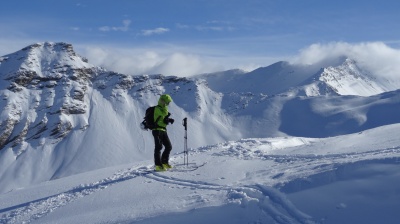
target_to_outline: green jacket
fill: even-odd
[[[168,110],[167,106],[163,106],[159,104],[159,105],[156,106],[154,112],[154,120],[157,126],[158,127],[153,130],[167,131],[166,130],[167,123],[164,122],[166,116],[167,118],[168,114]]]
[[[154,130],[166,131],[166,127],[168,124],[168,119],[164,119],[169,116],[168,107],[169,103],[172,102],[172,98],[167,94],[162,94],[159,99],[158,104],[155,108],[154,113],[154,120],[157,126]]]

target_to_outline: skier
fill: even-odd
[[[172,100],[171,95],[165,94],[160,96],[158,103],[154,110],[154,121],[156,125],[156,128],[152,130],[152,134],[154,138],[155,146],[154,154],[155,170],[158,171],[165,171],[169,169],[173,167],[169,164],[169,157],[172,147],[170,140],[168,136],[166,128],[169,123],[173,124],[175,119],[170,118],[170,114],[168,111],[168,105]],[[165,148],[161,156],[161,151],[164,145]]]

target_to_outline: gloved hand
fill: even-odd
[[[166,124],[170,123],[173,124],[174,123],[174,119],[170,118],[169,117],[170,114],[164,118],[164,123]]]

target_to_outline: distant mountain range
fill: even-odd
[[[70,44],[45,42],[34,44],[14,53],[0,57],[0,106],[1,110],[0,125],[0,191],[4,192],[17,187],[113,165],[152,158],[153,144],[151,133],[140,130],[139,125],[147,107],[156,104],[160,94],[169,93],[175,102],[170,106],[171,115],[178,121],[168,128],[175,152],[183,151],[183,128],[179,122],[185,117],[189,118],[188,133],[189,147],[196,147],[244,138],[288,136],[326,137],[358,132],[380,126],[399,122],[400,81],[387,80],[360,67],[356,59],[344,58],[339,64],[324,68],[280,62],[248,72],[232,70],[183,78],[173,76],[153,75],[132,76],[113,72],[89,63],[87,59],[78,55]],[[36,176],[23,176],[24,170],[37,170]],[[2,177],[15,176],[15,182],[1,182]]]
[[[377,74],[371,74],[371,72],[364,70],[358,66],[356,61],[352,59],[346,58],[337,66],[332,66],[325,68],[318,68],[312,65],[294,65],[287,62],[278,62],[267,67],[263,67],[247,73],[239,70],[234,70],[203,75],[198,76],[207,80],[211,89],[221,92],[243,92],[262,93],[272,95],[288,93],[301,96],[339,95],[369,96],[398,89],[400,85],[400,83],[378,78]]]

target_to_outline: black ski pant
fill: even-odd
[[[152,132],[154,138],[155,146],[154,155],[154,159],[155,165],[161,165],[169,162],[169,156],[172,149],[172,146],[170,140],[166,131],[154,130]],[[163,152],[161,156],[161,151],[163,146],[165,147],[164,151]]]

